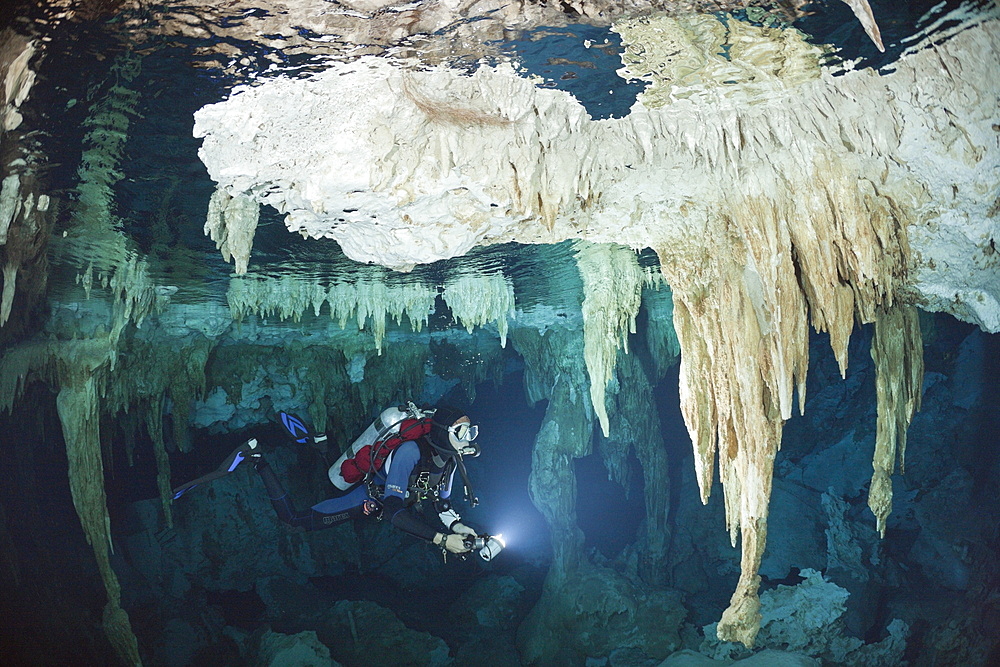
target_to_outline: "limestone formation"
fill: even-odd
[[[381,350],[390,318],[399,326],[405,316],[412,330],[418,332],[424,327],[433,308],[437,292],[436,288],[413,283],[391,284],[374,276],[370,279],[353,282],[332,281],[329,285],[291,275],[274,278],[263,276],[233,277],[230,282],[227,297],[233,319],[239,322],[251,314],[264,318],[276,316],[282,320],[291,319],[297,321],[310,309],[317,317],[325,303],[328,307],[330,319],[336,321],[343,330],[350,319],[354,320],[359,331],[370,329],[374,338],[376,349]]]
[[[0,76],[2,83],[2,96],[0,96],[0,133],[5,133],[16,129],[22,123],[22,116],[18,110],[28,96],[35,80],[36,74],[30,66],[30,62],[38,50],[34,41],[7,28],[0,37]]]
[[[658,106],[636,105],[627,118],[590,121],[580,105],[563,92],[537,88],[507,66],[479,68],[471,77],[442,67],[409,72],[403,64],[363,58],[305,79],[273,79],[197,112],[195,135],[206,137],[200,153],[214,179],[230,193],[244,192],[286,213],[290,230],[338,240],[349,257],[399,268],[456,255],[480,243],[553,241],[581,237],[639,248],[680,246],[703,232],[705,223],[753,199],[782,203],[796,217],[842,225],[855,237],[850,217],[838,222],[832,211],[844,209],[846,215],[867,214],[871,204],[905,223],[915,280],[906,284],[914,298],[994,330],[999,326],[995,272],[987,266],[924,264],[943,249],[934,230],[965,224],[971,230],[967,247],[955,250],[968,256],[989,243],[973,226],[980,226],[990,204],[976,193],[989,191],[996,151],[991,151],[989,89],[997,50],[993,16],[954,16],[967,27],[933,49],[913,47],[885,76],[866,70],[836,74],[817,66],[819,51],[788,30],[775,46],[768,34],[745,29],[744,83],[727,85],[712,60],[679,83],[703,80],[697,85],[647,89],[642,99],[672,101]],[[853,307],[846,286],[828,287],[821,276],[864,269],[874,254],[842,254],[812,245],[801,261],[814,267],[805,291],[818,294],[816,321],[834,328]],[[924,104],[911,83],[918,78],[955,112]],[[685,24],[664,18],[655,28],[684,35]],[[625,40],[656,39],[650,31],[636,29]],[[952,204],[951,182],[969,183]],[[783,64],[777,69],[760,68],[767,55]],[[798,243],[809,244],[814,231],[803,228]],[[940,296],[950,289],[958,301],[949,305]],[[938,66],[939,53],[950,60],[946,71]],[[899,275],[903,267],[893,264],[882,271]],[[360,88],[371,93],[362,100],[350,94]],[[707,40],[698,48],[707,54],[716,42]],[[980,54],[978,58],[957,60],[964,51]],[[856,173],[865,175],[860,188],[853,184]],[[633,63],[629,76],[644,76]],[[867,305],[873,285],[860,298]],[[350,106],[330,101],[352,99]]]
[[[126,664],[141,665],[136,638],[132,631],[128,615],[121,607],[120,585],[109,559],[113,546],[105,492],[99,425],[100,413],[99,401],[105,379],[104,374],[110,363],[110,346],[107,340],[65,345],[58,350],[62,357],[59,361],[60,390],[56,402],[67,450],[70,485],[73,501],[87,539],[93,549],[108,597],[103,616],[105,632],[119,656]]]
[[[757,571],[765,545],[772,468],[785,420],[804,405],[809,326],[828,333],[843,374],[854,321],[873,322],[901,302],[947,311],[994,331],[1000,328],[1000,281],[992,263],[949,262],[946,271],[933,258],[942,254],[939,228],[967,229],[966,256],[982,251],[996,231],[978,231],[998,163],[992,127],[999,48],[996,9],[978,15],[956,14],[964,26],[943,43],[914,45],[886,74],[863,71],[832,72],[819,66],[822,52],[797,33],[702,17],[652,17],[617,25],[628,48],[624,73],[650,82],[627,118],[592,121],[568,94],[536,88],[505,64],[464,76],[441,67],[412,71],[391,62],[361,59],[301,81],[274,80],[199,111],[194,132],[205,139],[201,154],[214,178],[231,191],[258,192],[260,201],[287,212],[288,229],[312,236],[333,236],[353,258],[401,267],[498,241],[550,242],[573,237],[655,249],[674,298],[674,322],[682,353],[681,407],[694,444],[702,497],[707,499],[717,459],[725,494],[727,523],[733,542],[743,533],[742,578],[719,627],[720,635],[752,645],[758,624]],[[372,93],[362,104],[334,107],[337,129],[321,147],[305,141],[319,117],[329,126],[329,102],[361,86]],[[594,410],[600,419],[608,365],[596,351],[588,354]],[[912,362],[903,397],[885,408],[901,415],[919,392],[918,365]],[[268,118],[274,130],[248,135],[234,130]],[[933,88],[937,102],[929,106],[917,91]],[[886,470],[886,447],[880,443],[877,467]],[[278,163],[271,155],[298,155],[296,163]],[[405,247],[378,240],[406,237]],[[628,313],[629,288],[618,312]],[[656,58],[657,48],[681,56]],[[621,334],[612,326],[604,341]]]
[[[843,0],[851,9],[861,24],[872,41],[881,52],[885,51],[880,31],[872,10],[867,0]]]
[[[849,594],[847,590],[828,580],[816,570],[804,569],[801,573],[804,580],[794,586],[782,585],[761,595],[762,621],[760,644],[765,647],[812,656],[833,664],[872,667],[901,663],[910,627],[898,618],[889,622],[887,636],[879,642],[866,643],[844,632],[843,618]],[[701,651],[719,659],[746,658],[749,652],[745,647],[716,641],[710,625],[706,632]],[[734,664],[743,664],[740,659]]]
[[[543,332],[527,329],[515,330],[513,338],[514,348],[525,358],[526,370],[525,380],[527,398],[530,404],[547,398],[546,414],[534,443],[529,488],[531,500],[548,522],[553,552],[553,561],[547,579],[557,588],[561,587],[568,576],[578,568],[583,560],[583,534],[576,521],[576,481],[572,459],[590,455],[592,448],[593,413],[588,397],[582,394],[580,388],[586,385],[581,353],[583,344],[579,330],[559,328]]]
[[[37,42],[7,28],[0,32],[0,268],[3,286],[0,295],[0,328],[8,325],[7,333],[16,336],[21,332],[10,332],[11,325],[7,324],[13,314],[15,318],[14,328],[21,328],[42,297],[47,279],[47,263],[46,250],[49,229],[50,199],[37,175],[46,162],[29,128],[24,127],[21,108],[27,101],[36,78],[35,69],[43,51]],[[14,311],[15,295],[20,295],[20,308]]]
[[[870,349],[876,368],[876,386],[878,409],[876,445],[873,462],[874,472],[869,493],[869,504],[876,518],[878,531],[884,538],[887,516],[891,512],[892,492],[892,476],[898,459],[900,470],[904,468],[907,429],[914,414],[920,407],[924,370],[922,340],[917,311],[912,307],[896,305],[879,312],[875,322],[875,335]]]
[[[648,83],[628,117],[596,121],[568,94],[535,86],[512,62],[465,71],[389,59],[342,60],[312,77],[274,78],[199,111],[194,132],[205,140],[200,154],[218,184],[204,228],[236,270],[227,294],[230,316],[286,356],[290,370],[275,389],[275,362],[255,358],[209,385],[210,361],[229,319],[209,334],[184,321],[185,339],[168,351],[138,332],[169,303],[171,287],[155,283],[148,261],[121,232],[114,192],[139,94],[130,87],[142,62],[133,51],[118,57],[87,118],[77,197],[65,234],[53,244],[54,261],[73,267],[86,298],[101,302],[81,339],[23,344],[0,357],[0,406],[9,409],[28,381],[40,380],[54,390],[67,448],[73,499],[109,596],[103,619],[110,640],[125,661],[138,665],[139,655],[108,555],[112,545],[104,489],[99,417],[141,407],[158,468],[157,485],[168,527],[170,474],[162,421],[169,402],[174,432],[170,443],[185,451],[192,407],[213,386],[217,403],[252,424],[242,393],[259,398],[270,385],[272,406],[309,399],[312,423],[325,428],[329,405],[349,405],[358,413],[423,390],[427,363],[448,365],[446,343],[425,338],[385,348],[391,319],[420,333],[440,296],[466,331],[495,325],[503,345],[516,311],[512,281],[500,272],[454,276],[442,288],[394,283],[381,268],[358,281],[246,275],[261,204],[277,208],[291,232],[337,240],[350,258],[401,270],[497,242],[552,243],[574,238],[583,298],[580,328],[523,328],[509,333],[526,364],[526,392],[532,402],[549,401],[535,444],[530,494],[552,529],[554,560],[547,591],[556,591],[590,575],[576,518],[573,459],[590,454],[595,417],[605,437],[599,444],[610,474],[628,489],[625,461],[631,446],[646,470],[646,558],[665,548],[670,492],[649,376],[625,346],[643,302],[661,319],[646,326],[656,373],[662,374],[681,351],[681,408],[691,436],[702,499],[707,501],[717,465],[724,488],[726,523],[733,545],[742,536],[742,574],[718,635],[750,646],[774,615],[757,596],[774,462],[785,420],[804,405],[809,326],[828,334],[843,375],[854,322],[874,323],[879,423],[870,504],[883,533],[892,498],[890,476],[905,452],[906,428],[920,404],[923,369],[915,305],[950,313],[990,331],[1000,331],[996,124],[1000,23],[995,6],[974,17],[959,10],[946,34],[915,41],[899,61],[882,72],[823,69],[823,52],[796,31],[753,26],[729,16],[649,16],[617,24],[627,49],[622,74]],[[0,192],[1,326],[16,312],[28,265],[43,255],[49,201],[24,160],[9,160],[6,142]],[[13,59],[2,53],[4,142],[23,123],[19,110],[32,85],[33,43],[23,40]],[[254,319],[298,320],[310,310],[317,317],[326,304],[331,321],[352,330],[326,345],[283,345],[280,328],[263,333]],[[408,21],[379,37],[385,43],[441,26],[453,5],[393,8]],[[393,24],[379,2],[324,13],[313,25],[352,24]],[[669,287],[656,295],[633,250],[654,249]],[[849,3],[881,49],[878,27],[865,0]],[[583,16],[595,17],[605,4],[589,0],[570,3]],[[502,6],[498,11],[551,16],[542,6]],[[437,377],[471,383],[478,370]],[[296,36],[271,34],[261,40],[303,44]],[[431,638],[436,657],[447,661],[447,647]]]
[[[610,427],[605,401],[605,391],[613,373],[618,349],[628,352],[628,335],[636,331],[635,321],[641,302],[643,276],[634,253],[630,249],[611,244],[601,245],[578,241],[576,257],[584,288],[584,300],[582,306],[584,329],[584,355],[590,380],[591,401],[605,437],[610,436]]]
[[[442,296],[454,318],[462,324],[471,335],[474,327],[491,324],[496,326],[500,339],[501,346],[505,348],[508,331],[508,318],[515,317],[515,294],[510,281],[501,274],[465,274],[449,279],[442,291]]]
[[[239,275],[246,274],[254,235],[259,219],[259,205],[250,198],[240,195],[231,198],[224,190],[217,190],[210,199],[204,231],[215,242],[225,261],[235,263],[235,272]]]

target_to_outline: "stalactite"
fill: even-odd
[[[529,478],[529,493],[533,503],[543,515],[550,528],[553,551],[553,564],[547,577],[547,585],[558,587],[582,560],[583,535],[576,521],[576,482],[572,459],[590,455],[592,445],[593,414],[586,398],[578,389],[584,385],[585,372],[581,359],[581,331],[568,329],[551,329],[543,333],[527,328],[514,330],[512,336],[514,347],[525,359],[525,380],[529,403],[544,399],[548,400],[545,417],[535,441],[532,457],[532,468]]]
[[[110,78],[116,82],[92,106],[83,124],[86,129],[76,191],[77,198],[69,228],[56,245],[56,259],[68,262],[86,261],[93,264],[99,274],[109,275],[128,259],[129,253],[128,243],[120,231],[120,221],[115,212],[114,185],[123,178],[120,167],[128,137],[130,122],[141,95],[127,87],[138,75],[141,69],[141,58],[131,51],[118,58],[111,68]]]
[[[11,316],[16,292],[21,295],[18,317],[24,321],[43,296],[48,277],[48,262],[46,252],[49,233],[49,197],[40,193],[41,185],[29,166],[23,171],[4,179],[5,186],[12,178],[16,183],[13,193],[17,201],[9,221],[9,227],[2,228],[4,213],[0,210],[0,229],[3,233],[0,239],[0,264],[2,264],[3,288],[0,298],[0,327],[5,326]],[[41,155],[32,155],[26,150],[20,150],[22,154],[27,156],[31,164],[41,160]]]
[[[821,48],[808,43],[799,31],[757,26],[730,18],[724,21],[714,14],[691,14],[682,16],[653,15],[617,22],[612,29],[621,35],[624,49],[622,57],[626,75],[646,81],[650,84],[639,96],[647,108],[658,108],[676,99],[701,96],[710,88],[713,96],[743,95],[757,87],[765,89],[777,79],[794,85],[818,77]]]
[[[673,293],[665,283],[644,288],[642,295],[642,308],[646,314],[646,337],[647,347],[654,363],[656,378],[662,378],[668,369],[679,361],[681,348],[673,324]]]
[[[9,318],[14,295],[16,287],[16,278],[19,265],[11,262],[4,263],[2,271],[3,279],[3,287],[2,296],[0,296],[0,326],[3,326]]]
[[[615,391],[609,394],[608,401],[611,413],[611,436],[604,442],[615,443],[619,457],[617,461],[604,460],[610,474],[621,483],[628,468],[627,453],[632,449],[640,463],[644,482],[645,530],[639,542],[640,550],[639,575],[648,583],[665,584],[667,551],[671,538],[672,528],[668,519],[670,507],[670,478],[662,427],[651,383],[636,354],[620,353],[615,369]],[[600,448],[603,455],[607,448],[599,441]]]
[[[119,58],[111,69],[115,83],[94,105],[87,120],[76,201],[70,225],[53,252],[56,261],[73,264],[85,262],[96,268],[97,277],[111,294],[113,320],[92,339],[21,344],[4,355],[0,401],[8,411],[29,380],[41,379],[58,392],[56,402],[67,450],[71,494],[85,534],[92,547],[108,597],[103,616],[105,633],[123,662],[141,665],[136,640],[127,614],[121,607],[120,585],[110,564],[111,536],[105,493],[99,424],[109,374],[113,371],[120,337],[127,323],[139,323],[160,301],[141,261],[129,250],[114,212],[112,187],[122,176],[118,168],[127,138],[129,120],[139,96],[125,87],[138,73],[139,59],[132,52]],[[3,160],[24,168],[17,174],[5,175],[2,195],[4,288],[4,302],[0,307],[0,318],[6,320],[14,298],[15,278],[22,293],[22,284],[39,291],[44,285],[50,202],[31,170],[41,158],[26,154],[22,160]],[[8,103],[13,93],[19,104],[26,95],[32,77],[7,71],[5,92]],[[4,108],[4,129],[8,131],[20,123],[20,116]],[[7,370],[15,372],[8,382]]]
[[[172,427],[174,444],[182,452],[190,451],[191,447],[189,432],[189,418],[192,402],[201,398],[205,390],[205,369],[210,352],[216,342],[198,334],[175,350],[170,367],[172,371],[168,380],[168,392],[172,402]]]
[[[36,78],[36,74],[29,65],[37,50],[35,40],[18,34],[8,27],[0,33],[0,78],[4,84],[0,88],[0,134],[14,130],[20,126],[22,119],[19,108],[28,96]]]
[[[843,0],[851,9],[872,41],[881,53],[885,51],[881,36],[880,31],[871,8],[867,0]]]
[[[0,358],[0,409],[9,413],[31,380],[38,378],[53,386],[57,384],[54,374],[54,364],[58,344],[51,342],[34,342],[19,345],[6,350]]]
[[[216,244],[226,262],[234,261],[236,275],[246,274],[256,228],[259,220],[259,205],[252,199],[239,195],[232,197],[222,188],[215,190],[210,200],[204,231]]]
[[[610,428],[605,403],[606,386],[612,377],[619,347],[628,353],[628,333],[635,333],[635,321],[640,307],[644,275],[632,250],[626,247],[609,244],[601,245],[582,241],[576,243],[576,261],[584,285],[584,300],[582,306],[584,325],[584,354],[590,381],[591,400],[605,437],[609,436]]]
[[[169,291],[158,287],[150,277],[147,263],[121,231],[122,221],[116,213],[114,186],[123,178],[121,169],[130,124],[141,95],[128,87],[141,71],[141,56],[128,50],[111,65],[109,79],[115,82],[96,99],[83,123],[85,129],[81,163],[77,171],[79,179],[69,227],[52,242],[54,261],[83,269],[76,279],[91,299],[95,282],[108,292],[111,302],[111,320],[108,324],[113,343],[112,368],[117,361],[117,342],[126,327],[133,324],[139,326],[147,315],[161,309],[169,299]]]
[[[3,286],[0,298],[0,327],[6,326],[12,314],[16,292],[22,295],[15,328],[22,328],[36,304],[42,297],[47,279],[47,256],[49,196],[42,194],[42,186],[37,177],[45,159],[36,142],[30,139],[31,132],[22,127],[21,107],[27,100],[36,78],[32,63],[42,49],[38,43],[9,29],[0,31],[0,151],[0,264],[2,268]],[[17,337],[20,332],[10,332],[11,337]]]
[[[500,337],[501,347],[505,347],[508,329],[508,318],[515,317],[515,301],[513,287],[509,280],[502,274],[473,274],[467,273],[450,278],[444,286],[442,297],[454,316],[471,334],[474,327],[492,324],[496,326]]]
[[[21,205],[20,190],[20,174],[10,174],[0,181],[0,245],[6,243],[10,226],[20,212]]]
[[[545,416],[536,438],[532,456],[532,467],[529,479],[529,492],[532,502],[545,518],[549,526],[553,552],[553,560],[549,577],[553,581],[564,579],[568,572],[578,567],[583,556],[583,533],[578,526],[575,508],[577,488],[572,459],[590,454],[592,424],[579,402],[573,400],[574,390],[567,386],[566,380],[560,380],[552,388]]]
[[[728,239],[728,254],[711,258],[689,250],[667,249],[660,252],[663,271],[674,292],[676,330],[681,344],[681,408],[696,448],[696,469],[703,501],[708,499],[716,453],[725,495],[727,523],[733,544],[742,530],[742,574],[730,606],[717,627],[720,638],[752,645],[758,624],[757,572],[766,542],[767,517],[774,457],[780,445],[783,422],[791,416],[796,387],[800,411],[805,405],[805,377],[808,364],[808,312],[816,329],[829,329],[837,357],[846,363],[846,345],[855,316],[870,322],[877,305],[890,300],[905,271],[908,249],[893,203],[865,188],[867,181],[836,172],[826,174],[831,188],[850,181],[858,184],[855,197],[841,197],[845,204],[836,210],[798,205],[792,191],[767,199],[757,197],[731,202],[727,209],[742,214],[718,216],[712,236]],[[763,173],[753,175],[760,190],[772,191]],[[838,271],[824,275],[820,270],[832,256]],[[853,298],[841,299],[846,284]],[[775,182],[779,192],[789,187]]]
[[[230,282],[227,298],[234,321],[241,321],[251,313],[263,318],[276,315],[281,319],[299,320],[310,307],[317,316],[325,303],[329,305],[331,319],[337,321],[343,330],[350,318],[355,320],[360,331],[371,325],[376,348],[380,353],[386,333],[387,319],[391,318],[399,325],[406,316],[413,331],[421,331],[433,309],[437,288],[416,284],[391,285],[376,279],[367,279],[352,283],[335,282],[327,286],[317,281],[288,276],[277,278],[249,276],[233,278]]]
[[[869,505],[876,518],[878,531],[884,538],[887,518],[891,511],[892,499],[892,476],[898,459],[901,472],[904,468],[907,429],[913,416],[920,407],[924,368],[921,334],[916,307],[895,305],[878,311],[875,321],[875,334],[871,344],[871,353],[876,370],[877,416],[876,446],[873,461],[874,471],[869,492]]]
[[[387,316],[391,316],[398,326],[406,315],[413,331],[420,331],[426,324],[437,293],[437,289],[418,284],[390,285],[380,281],[366,281],[353,284],[335,283],[330,286],[327,297],[331,318],[339,321],[340,327],[344,328],[347,318],[355,315],[359,330],[364,330],[370,318],[377,351],[381,353],[386,331]]]
[[[758,571],[764,549],[773,460],[779,446],[782,421],[766,351],[770,347],[762,338],[759,322],[740,269],[732,261],[719,261],[729,272],[728,277],[714,272],[707,284],[686,286],[681,277],[683,270],[664,261],[664,271],[675,292],[675,326],[681,345],[681,408],[695,447],[695,463],[703,502],[708,500],[716,451],[724,490],[727,526],[735,547],[738,531],[742,530],[742,574],[730,604],[718,626],[719,638],[752,645],[759,624]]]
[[[140,326],[146,317],[154,312],[162,312],[169,300],[169,296],[158,289],[153,281],[149,278],[147,261],[130,251],[111,274],[102,277],[102,286],[110,291],[112,298],[112,318],[110,334],[113,347],[112,370],[117,360],[118,342],[127,325]]]
[[[104,479],[99,430],[100,403],[103,380],[101,375],[109,366],[111,349],[108,340],[90,340],[68,345],[62,349],[64,355],[60,362],[60,388],[56,402],[67,450],[71,494],[88,542],[92,546],[108,596],[103,616],[104,629],[112,645],[122,660],[131,665],[141,665],[137,643],[127,614],[121,607],[120,585],[109,560],[109,552],[113,550],[110,525],[104,488]]]
[[[165,520],[168,528],[173,528],[172,505],[172,488],[169,458],[165,449],[162,420],[164,400],[162,394],[151,399],[145,412],[146,428],[152,442],[157,469],[156,481]]]

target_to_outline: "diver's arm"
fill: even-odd
[[[405,507],[403,499],[393,495],[386,495],[383,505],[384,514],[389,517],[391,524],[402,531],[421,539],[433,542],[439,533],[423,521],[415,511],[413,507]]]
[[[451,532],[464,535],[474,536],[477,534],[475,530],[463,524],[461,517],[452,507],[449,499],[445,498],[435,502],[435,509],[438,513],[439,518],[444,526]]]

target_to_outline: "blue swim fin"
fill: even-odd
[[[216,470],[174,489],[172,499],[176,500],[191,489],[229,474],[238,468],[241,463],[248,458],[259,458],[261,454],[255,438],[252,438],[232,452],[220,465]]]
[[[310,435],[309,431],[301,419],[293,415],[283,412],[279,412],[279,416],[282,424],[292,437],[297,443],[304,444],[308,442]]]

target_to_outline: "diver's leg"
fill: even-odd
[[[368,494],[366,487],[362,485],[342,496],[326,500],[316,504],[311,509],[314,513],[314,519],[323,524],[321,527],[336,525],[345,521],[366,516],[379,516],[381,511],[381,505]]]
[[[208,483],[233,472],[246,460],[256,461],[260,460],[261,455],[256,438],[251,438],[231,453],[216,470],[174,489],[173,494],[173,500],[180,498],[183,494],[200,485]]]
[[[308,529],[311,522],[311,510],[300,511],[295,508],[272,468],[266,460],[262,458],[255,463],[255,467],[263,482],[270,501],[279,519],[284,522],[295,527],[302,527]]]
[[[321,502],[306,510],[296,510],[273,470],[265,459],[261,459],[254,465],[263,481],[271,503],[280,520],[294,527],[299,527],[310,531],[328,528],[345,522],[371,514],[380,507],[368,496],[366,488],[361,486],[350,493],[340,497]]]

